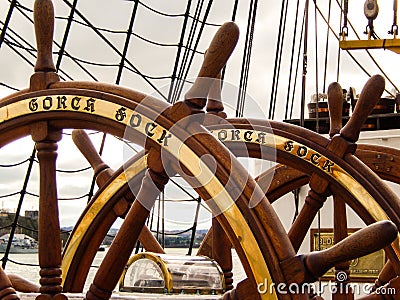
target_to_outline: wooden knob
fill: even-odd
[[[12,286],[16,291],[26,293],[39,293],[40,286],[16,274],[8,274],[8,277],[12,285]]]
[[[18,300],[20,299],[15,290],[12,286],[12,284],[10,280],[4,271],[3,268],[0,267],[0,291],[1,299],[8,300]]]
[[[205,55],[203,63],[194,84],[185,95],[185,97],[193,106],[197,107],[204,108],[210,87],[214,81],[212,79],[217,77],[221,70],[225,65],[237,43],[239,35],[239,30],[237,25],[232,22],[225,22],[219,29],[215,35]]]
[[[374,75],[369,79],[365,85],[362,90],[354,111],[350,119],[340,132],[341,136],[353,143],[358,140],[362,125],[363,125],[367,118],[374,108],[374,107],[380,99],[385,87],[385,81],[383,77],[379,75]]]
[[[342,121],[343,99],[343,92],[342,88],[339,83],[334,82],[329,85],[327,92],[330,123],[330,130],[329,134],[332,138],[334,135],[339,133],[342,127]]]
[[[226,118],[226,114],[224,112],[224,106],[222,101],[221,88],[221,73],[219,73],[210,88],[208,96],[207,103],[206,111],[209,113],[221,116],[225,118]]]
[[[77,147],[87,160],[90,164],[94,170],[95,176],[96,176],[102,171],[110,167],[106,164],[105,164],[92,143],[89,137],[84,130],[79,129],[75,129],[72,133],[72,138],[74,142]]]
[[[55,72],[56,70],[53,62],[52,55],[52,48],[54,25],[54,9],[53,4],[51,0],[36,0],[34,4],[34,22],[37,45],[37,60],[34,68],[35,72]]]
[[[387,246],[395,240],[398,234],[397,226],[392,221],[380,221],[358,231],[328,249],[320,251],[313,252],[306,255],[304,261],[306,267],[311,274],[316,277],[320,277],[328,270],[339,263],[351,260],[374,252]]]

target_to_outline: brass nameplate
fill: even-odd
[[[350,275],[351,281],[360,282],[371,282],[375,280],[382,269],[385,263],[385,255],[384,250],[380,250],[371,254],[352,260],[350,263]],[[318,230],[319,229],[310,229],[311,237],[311,251],[315,251],[322,250],[332,247],[334,244],[334,238],[333,229],[327,229],[326,228]],[[334,280],[334,268],[332,268],[320,279],[325,280]],[[353,233],[359,229],[348,229],[349,234]]]

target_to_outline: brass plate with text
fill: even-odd
[[[350,262],[350,275],[351,281],[356,282],[371,282],[375,281],[375,280],[382,269],[385,263],[385,254],[383,249],[378,251],[362,257],[355,259]],[[310,229],[311,239],[310,251],[314,251],[323,250],[332,247],[334,244],[334,236],[333,229],[327,229],[325,228],[318,231],[318,229]],[[334,268],[332,268],[320,279],[325,280],[334,280]],[[353,233],[359,229],[348,229],[349,234]]]

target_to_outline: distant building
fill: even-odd
[[[39,219],[38,218],[38,210],[33,210],[35,211],[25,211],[25,217],[28,218],[35,220]]]

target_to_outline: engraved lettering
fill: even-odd
[[[80,108],[79,101],[80,103],[81,98],[79,97],[74,97],[71,101],[71,107],[75,110],[79,110]]]
[[[57,109],[66,109],[67,107],[66,103],[65,103],[67,99],[66,96],[58,96],[57,98],[58,102]]]
[[[167,136],[168,131],[164,129],[163,129],[162,133],[160,137],[160,138],[157,139],[157,142],[161,143],[159,144],[163,143],[163,146],[168,146],[168,140],[172,135],[169,133]]]
[[[141,115],[137,114],[132,114],[130,121],[130,126],[132,127],[136,127],[140,126],[142,119]]]
[[[258,135],[258,139],[257,137],[256,142],[261,143],[259,144],[264,144],[265,142],[265,135],[267,135],[263,132],[259,132]]]
[[[249,131],[251,130],[247,131],[244,133],[244,137],[245,141],[249,142],[253,140],[252,139],[251,137],[253,133],[253,131]]]
[[[284,150],[289,152],[293,150],[294,146],[293,143],[293,141],[288,141],[286,142],[285,142],[284,146]]]
[[[311,155],[310,158],[311,163],[315,164],[313,165],[318,165],[319,163],[318,161],[321,157],[321,155],[317,153],[315,153]]]
[[[37,98],[32,99],[29,103],[29,109],[32,111],[37,111],[38,107]]]
[[[227,132],[226,130],[222,130],[218,132],[218,138],[221,142],[222,141],[226,140],[227,136]]]
[[[52,99],[49,95],[47,98],[46,96],[43,100],[43,108],[44,110],[48,110],[51,109],[52,105]]]
[[[329,172],[330,173],[332,173],[331,167],[334,166],[334,163],[328,160],[327,159],[322,167],[322,169]]]
[[[304,146],[299,146],[299,148],[297,150],[297,154],[299,157],[303,157],[306,156],[308,149]]]
[[[231,136],[231,141],[240,140],[239,133],[240,135],[240,130],[236,129],[232,129],[231,131],[232,137]]]
[[[96,100],[91,98],[89,99],[87,99],[86,102],[86,107],[84,107],[84,111],[85,110],[89,112],[93,113],[95,110],[94,104]]]
[[[155,124],[156,123],[150,122],[146,124],[145,129],[145,133],[150,137],[154,136],[154,133],[152,132],[151,131],[155,129],[158,126]]]
[[[119,108],[116,112],[115,117],[115,119],[118,121],[123,121],[126,117],[126,108],[124,107]]]

